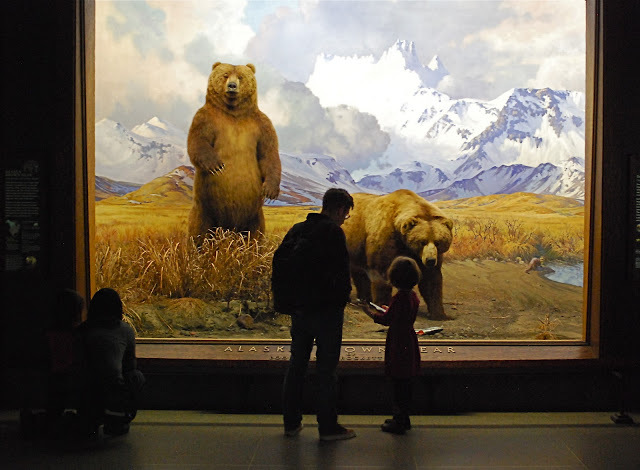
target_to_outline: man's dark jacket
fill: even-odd
[[[343,312],[350,295],[351,289],[349,259],[344,232],[341,227],[327,216],[320,213],[309,213],[305,221],[294,225],[285,236],[283,241],[291,237],[303,236],[310,240],[313,246],[313,261],[306,268],[306,272],[301,273],[301,277],[309,280],[308,302],[303,309],[303,313]]]

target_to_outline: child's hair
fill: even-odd
[[[76,291],[69,289],[64,289],[57,292],[52,308],[52,327],[58,329],[71,328],[80,322],[82,311],[84,307],[84,299]]]
[[[397,256],[392,262],[387,272],[388,278],[392,285],[399,289],[412,289],[420,280],[421,276],[421,272],[416,262],[411,258],[404,256]]]
[[[95,293],[89,304],[88,313],[88,322],[95,324],[102,324],[111,325],[118,324],[123,317],[123,305],[119,294],[114,290],[110,288],[103,288]]]

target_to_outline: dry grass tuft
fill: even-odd
[[[248,238],[232,231],[219,229],[207,235],[199,246],[180,230],[158,234],[150,230],[143,229],[124,233],[106,231],[96,237],[96,267],[98,288],[109,286],[119,291],[125,302],[140,303],[155,297],[187,300],[194,304],[189,306],[198,309],[197,300],[224,301],[228,305],[233,300],[270,301],[271,262],[278,240],[267,237]],[[140,321],[135,318],[135,312],[131,311],[131,323],[139,329]]]
[[[541,331],[536,335],[535,339],[542,340],[550,340],[557,339],[553,332],[560,322],[556,320],[551,320],[551,316],[548,312],[543,319],[538,319],[539,323],[538,328]]]

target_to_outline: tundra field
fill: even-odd
[[[96,231],[95,242],[97,287],[113,287],[121,293],[125,306],[126,317],[141,338],[218,338],[277,339],[288,338],[289,317],[277,314],[271,309],[270,286],[271,260],[273,252],[288,229],[318,207],[302,206],[265,206],[266,237],[248,240],[232,232],[220,230],[212,234],[199,249],[186,237],[185,230],[190,204],[174,202],[170,204],[133,204],[124,197],[107,199],[96,203]],[[552,281],[543,276],[545,270],[525,273],[526,263],[533,257],[545,256],[546,262],[577,264],[583,263],[584,243],[584,206],[572,199],[524,193],[435,202],[454,222],[454,240],[443,264],[445,310],[450,320],[435,322],[427,320],[424,302],[415,327],[442,326],[443,331],[427,338],[453,340],[581,340],[583,336],[583,288]],[[346,309],[344,339],[385,339],[385,330],[370,320],[357,306],[349,304]]]

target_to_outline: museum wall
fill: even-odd
[[[416,390],[416,412],[614,410],[620,406],[640,410],[640,283],[632,268],[634,226],[632,210],[632,163],[640,158],[640,94],[637,89],[637,51],[640,47],[640,5],[634,0],[603,3],[600,21],[602,70],[596,81],[601,93],[595,106],[598,117],[595,144],[602,157],[595,172],[602,181],[598,194],[602,231],[594,234],[596,242],[595,258],[601,258],[600,291],[594,294],[599,305],[591,323],[600,359],[588,361],[512,361],[449,367],[428,364]],[[79,251],[76,224],[80,219],[75,158],[77,150],[76,105],[76,38],[74,2],[6,2],[2,5],[4,74],[3,97],[3,174],[31,160],[39,165],[37,197],[39,228],[34,266],[2,271],[2,378],[3,408],[13,408],[40,393],[22,388],[38,365],[37,338],[46,320],[47,304],[56,288],[84,286],[85,273],[77,271]],[[231,365],[193,361],[141,360],[140,367],[149,379],[142,408],[187,409],[264,413],[279,412],[284,363],[263,368],[250,363]],[[344,413],[374,413],[386,410],[383,370],[344,364],[340,368],[340,410]],[[3,238],[3,267],[9,253]],[[5,209],[6,176],[3,180],[2,202]]]

